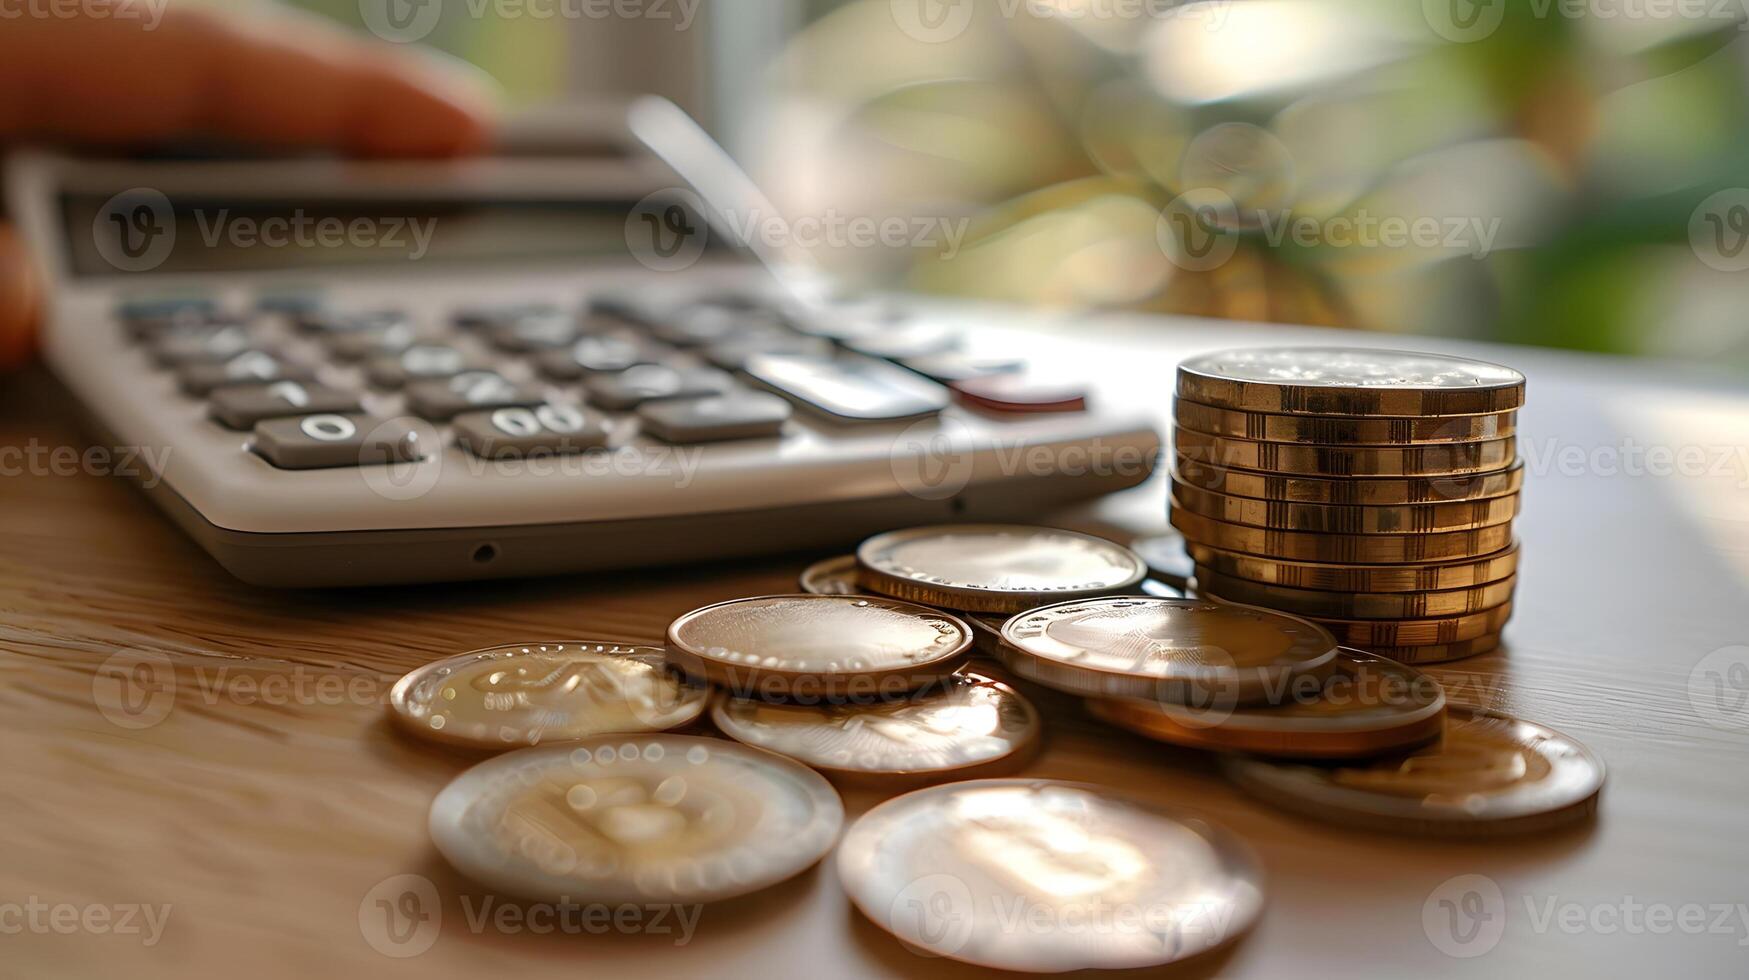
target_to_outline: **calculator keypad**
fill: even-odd
[[[355,393],[318,384],[289,381],[278,381],[273,383],[230,386],[213,392],[209,404],[209,413],[218,422],[232,429],[247,430],[266,419],[305,414],[348,414],[362,411],[360,400]]]
[[[422,458],[417,431],[401,420],[382,420],[360,414],[325,413],[267,420],[256,424],[252,448],[271,464],[282,469],[310,469],[344,467],[413,461]]]

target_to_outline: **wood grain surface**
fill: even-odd
[[[908,951],[849,907],[830,861],[772,890],[704,909],[691,933],[542,934],[469,919],[489,897],[450,870],[429,844],[424,825],[431,797],[472,759],[403,737],[385,722],[383,699],[406,669],[455,652],[522,639],[586,638],[655,643],[672,617],[709,601],[790,589],[813,554],[627,574],[432,587],[300,592],[262,590],[233,581],[121,479],[19,464],[27,451],[86,447],[65,394],[39,371],[0,379],[0,769],[0,977],[594,977],[964,976],[978,971]],[[1189,976],[1744,976],[1749,970],[1749,710],[1727,698],[1709,712],[1690,688],[1702,668],[1748,659],[1749,601],[1749,396],[1733,383],[1653,364],[1499,348],[1482,352],[1530,375],[1520,443],[1529,463],[1517,610],[1504,651],[1436,670],[1455,701],[1500,707],[1586,741],[1611,767],[1598,819],[1578,828],[1534,838],[1458,844],[1365,834],[1295,818],[1249,800],[1222,781],[1210,757],[1117,734],[1085,716],[1072,701],[1028,688],[1047,715],[1046,745],[1026,773],[1104,783],[1204,816],[1249,840],[1267,868],[1269,905],[1258,928],[1221,954],[1169,972]],[[1130,373],[1108,378],[1106,397],[1168,408],[1170,368],[1180,354],[1230,344],[1353,337],[1268,328],[1113,320],[1083,365],[1124,362]],[[1503,934],[1479,956],[1457,958],[1440,950],[1439,888],[1460,875],[1484,875],[1501,889]],[[435,941],[416,957],[388,957],[371,946],[382,881],[422,875],[436,888]],[[1610,449],[1698,446],[1716,470],[1687,476],[1605,472]],[[1161,529],[1162,480],[1071,519],[1128,532]],[[168,907],[156,936],[117,933],[132,906]],[[847,791],[852,818],[883,797]],[[124,702],[125,678],[149,678],[144,697]],[[1569,472],[1558,456],[1568,446],[1585,459]],[[1667,905],[1673,920],[1633,912]]]

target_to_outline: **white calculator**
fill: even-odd
[[[1049,343],[1019,351],[935,321],[902,299],[837,296],[828,284],[737,241],[712,211],[752,186],[670,105],[648,101],[510,129],[492,156],[446,163],[194,156],[112,159],[20,152],[8,162],[9,209],[47,269],[44,357],[88,413],[96,435],[152,467],[140,484],[222,566],[248,582],[281,586],[337,586],[533,575],[685,562],[851,543],[882,529],[933,522],[1024,519],[1054,506],[1132,486],[1150,476],[1161,444],[1150,417],[1107,414],[1077,385],[1035,377]]]

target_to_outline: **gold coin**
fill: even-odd
[[[1187,547],[1197,564],[1223,576],[1272,585],[1337,592],[1430,592],[1469,588],[1501,580],[1516,574],[1519,550],[1515,541],[1503,550],[1478,558],[1416,565],[1364,565],[1293,561],[1248,555],[1192,543]]]
[[[959,779],[1020,763],[1036,742],[1041,728],[1037,711],[1012,687],[983,675],[964,670],[905,698],[818,705],[796,705],[737,699],[721,693],[713,702],[712,717],[719,730],[739,741],[790,757],[809,766],[842,776],[872,778]]]
[[[1131,551],[1141,558],[1155,577],[1166,584],[1182,590],[1194,574],[1193,564],[1186,550],[1184,536],[1172,531],[1163,533],[1149,536],[1132,541],[1129,546]]]
[[[1212,520],[1174,506],[1169,515],[1170,521],[1195,545],[1275,559],[1346,564],[1424,563],[1483,557],[1505,548],[1511,541],[1510,523],[1463,531],[1393,534],[1343,535],[1258,528]]]
[[[1071,531],[1016,525],[953,525],[907,529],[878,535],[863,542],[857,552],[862,586],[873,591],[917,602],[965,611],[1011,613],[1070,598],[1124,592],[1135,589],[1147,574],[1147,567],[1133,552],[1111,541]]]
[[[1485,499],[1515,493],[1523,486],[1523,462],[1514,460],[1509,468],[1488,473],[1431,477],[1363,478],[1325,478],[1257,473],[1217,466],[1178,455],[1173,473],[1178,481],[1203,490],[1250,498],[1320,504],[1349,505],[1402,505]]]
[[[1474,415],[1408,418],[1268,414],[1224,409],[1180,398],[1175,400],[1175,420],[1180,427],[1214,435],[1264,442],[1395,446],[1424,443],[1469,442],[1502,438],[1515,433],[1515,412]]]
[[[500,749],[614,733],[654,732],[679,727],[697,718],[709,703],[709,689],[690,684],[668,670],[661,648],[588,641],[511,644],[470,652],[423,665],[403,676],[390,691],[390,715],[408,730],[428,739],[475,748]]]
[[[1516,457],[1516,437],[1474,442],[1433,444],[1405,447],[1347,446],[1321,446],[1251,441],[1210,435],[1179,427],[1173,436],[1176,455],[1211,466],[1295,475],[1346,477],[1399,476],[1440,477],[1488,472],[1509,466]]]
[[[740,697],[798,698],[897,695],[953,673],[972,642],[971,627],[954,615],[883,597],[797,594],[738,599],[703,607],[677,618],[668,628],[668,659],[692,677],[717,683]]]
[[[1450,707],[1443,739],[1410,755],[1345,766],[1315,766],[1235,756],[1227,758],[1224,771],[1238,785],[1261,799],[1295,812],[1348,826],[1395,832],[1465,836],[1487,836],[1543,830],[1592,815],[1605,778],[1604,763],[1580,742],[1546,727],[1485,709]]]
[[[1247,498],[1203,490],[1172,480],[1172,500],[1199,515],[1226,522],[1267,528],[1349,534],[1412,533],[1447,530],[1467,530],[1509,522],[1518,514],[1519,496],[1515,495],[1473,501],[1397,506],[1362,506],[1307,504]]]
[[[1488,414],[1518,409],[1524,401],[1525,379],[1521,373],[1503,366],[1454,356],[1413,352],[1323,347],[1280,347],[1231,350],[1192,357],[1178,365],[1177,395],[1218,408],[1271,413],[1369,416],[1446,416]]]
[[[799,585],[803,592],[822,595],[855,595],[864,593],[857,583],[857,568],[855,555],[844,555],[822,560],[809,566],[801,575]]]
[[[1055,604],[1016,615],[1004,624],[998,658],[1019,676],[1050,687],[1082,695],[1135,697],[1184,703],[1253,703],[1284,687],[1297,675],[1323,672],[1336,660],[1336,644],[1329,634],[1311,622],[1273,611],[1201,600],[1142,597],[1106,597]]]
[[[491,889],[539,900],[615,904],[711,902],[772,886],[809,868],[831,849],[843,822],[842,802],[826,779],[792,760],[725,740],[674,735],[604,736],[576,743],[525,749],[497,756],[461,774],[438,794],[430,810],[429,829],[434,845],[457,870]]]
[[[1449,662],[1496,651],[1501,644],[1501,633],[1496,631],[1472,639],[1443,644],[1412,646],[1393,646],[1375,645],[1368,647],[1369,651],[1402,664],[1424,665]]]
[[[1372,650],[1378,647],[1408,647],[1459,642],[1499,632],[1510,618],[1512,605],[1508,602],[1483,612],[1460,616],[1390,621],[1378,621],[1308,617],[1329,631],[1345,644]]]
[[[1157,967],[1234,942],[1255,923],[1263,904],[1262,878],[1255,857],[1240,840],[1200,819],[1163,811],[1123,798],[1100,786],[1041,780],[1005,779],[958,782],[919,790],[881,803],[852,824],[838,852],[838,876],[854,905],[876,925],[918,950],[983,967],[1034,972]]]
[[[1277,609],[1302,616],[1365,620],[1396,620],[1469,615],[1498,607],[1512,598],[1516,576],[1473,588],[1432,592],[1361,593],[1302,589],[1268,585],[1223,576],[1210,569],[1199,567],[1197,577],[1200,590],[1228,601]]]
[[[1446,701],[1442,687],[1432,677],[1373,654],[1342,647],[1331,672],[1323,678],[1302,677],[1263,706],[1217,711],[1198,710],[1175,704],[1127,699],[1089,699],[1088,708],[1098,717],[1144,736],[1191,747],[1289,757],[1331,759],[1364,757],[1423,744],[1441,735]]]

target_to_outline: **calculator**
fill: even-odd
[[[291,587],[346,586],[537,575],[693,562],[852,543],[882,529],[933,522],[1020,519],[1147,480],[1161,446],[1151,415],[1107,412],[1075,379],[1049,376],[1050,346],[981,337],[980,323],[945,322],[905,297],[844,293],[819,274],[736,238],[719,209],[752,185],[670,105],[643,102],[644,128],[633,105],[606,106],[511,124],[490,155],[458,161],[355,161],[197,152],[121,159],[22,151],[7,160],[8,207],[46,270],[44,357],[118,458],[133,461],[143,490],[224,568],[249,583]]]

